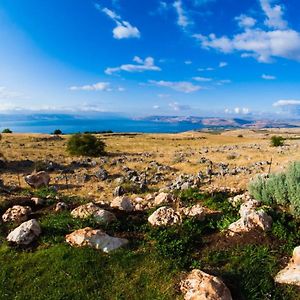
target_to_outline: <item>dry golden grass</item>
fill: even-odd
[[[110,155],[107,162],[102,165],[111,174],[120,174],[121,170],[124,165],[141,171],[145,169],[150,161],[154,160],[162,164],[171,166],[179,171],[175,174],[169,176],[170,180],[180,173],[195,174],[206,169],[206,165],[198,163],[201,157],[207,158],[216,163],[223,162],[228,163],[232,166],[248,166],[256,162],[273,160],[272,171],[279,171],[292,161],[300,160],[300,153],[299,149],[300,143],[300,130],[261,130],[260,131],[244,130],[226,131],[222,133],[192,132],[177,134],[144,134],[130,135],[110,134],[99,135],[107,145],[107,151]],[[1,143],[0,149],[7,161],[14,162],[16,166],[19,161],[30,160],[37,162],[43,160],[49,160],[65,165],[78,158],[69,156],[66,152],[66,141],[69,136],[62,136],[63,140],[39,140],[43,138],[49,138],[49,135],[29,134],[4,134]],[[69,182],[73,187],[63,190],[64,193],[85,196],[89,196],[93,199],[109,200],[112,196],[112,190],[115,186],[114,182],[101,182],[93,179],[81,186],[76,182]],[[219,177],[213,180],[213,185],[240,188],[244,189],[253,174]],[[18,184],[18,175],[21,176],[21,187],[27,187],[20,173],[12,170],[4,170],[1,175],[6,185]],[[285,137],[296,138],[286,141],[286,146],[282,148],[275,148],[270,146],[270,137],[275,134],[280,134]],[[128,158],[125,163],[114,166],[109,165],[111,161],[124,156]],[[88,169],[82,168],[75,171],[79,174],[94,174],[97,168]],[[51,173],[52,183],[59,174]],[[185,157],[183,163],[178,160],[179,156]],[[56,183],[65,184],[64,178]],[[233,150],[223,148],[224,146],[233,147]],[[237,155],[235,159],[229,156],[233,154]],[[258,145],[258,149],[252,145]],[[149,157],[144,153],[150,153]],[[163,182],[158,186],[166,184]],[[99,163],[99,159],[94,159]],[[267,166],[263,171],[267,171]],[[208,152],[204,153],[206,148]]]

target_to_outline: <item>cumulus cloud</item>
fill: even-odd
[[[283,8],[279,5],[271,6],[270,1],[268,0],[260,0],[261,6],[266,16],[265,24],[269,29],[264,29],[257,27],[242,26],[243,32],[235,34],[231,37],[225,36],[218,37],[213,33],[208,35],[196,34],[194,36],[200,43],[203,48],[208,49],[214,49],[224,53],[241,52],[241,57],[253,57],[260,62],[268,63],[272,62],[272,58],[278,57],[300,61],[300,34],[295,29],[289,28],[287,23],[283,18]],[[248,25],[251,23],[248,19]]]
[[[287,100],[278,100],[277,102],[273,103],[273,106],[277,107],[292,106],[296,106],[294,105],[298,106],[299,105],[300,107],[300,100],[289,99]]]
[[[238,22],[239,27],[244,28],[246,28],[253,27],[256,23],[257,22],[256,19],[253,18],[243,14],[239,16],[234,19]]]
[[[137,64],[125,64],[118,67],[110,67],[105,70],[105,74],[111,75],[114,73],[122,71],[131,72],[131,73],[135,72],[154,71],[161,71],[161,68],[157,66],[154,64],[154,60],[152,57],[148,57],[144,60],[137,56],[136,55],[133,59],[133,61]]]
[[[93,84],[89,85],[77,86],[71,86],[69,89],[73,91],[81,90],[84,91],[112,91],[112,88],[110,87],[110,83],[106,82],[100,82]]]
[[[140,32],[137,27],[131,25],[128,21],[124,21],[121,17],[113,11],[107,8],[102,9],[100,5],[96,4],[95,6],[97,9],[105,14],[116,23],[116,27],[113,30],[113,36],[116,40],[117,39],[140,38]]]
[[[191,24],[191,22],[188,17],[187,14],[188,13],[184,10],[183,5],[181,0],[178,0],[173,3],[173,7],[175,8],[178,18],[177,20],[177,24],[184,29],[189,25]]]
[[[260,77],[262,77],[262,79],[267,80],[276,80],[276,76],[264,74]]]
[[[192,108],[188,105],[184,105],[180,104],[177,102],[173,102],[169,103],[169,107],[173,110],[176,111],[184,111],[189,110]]]
[[[276,101],[278,102],[273,103],[273,106],[281,110],[282,112],[287,113],[291,115],[296,116],[298,117],[300,114],[300,100],[290,99],[285,99],[281,100]]]
[[[271,6],[271,1],[269,0],[260,0],[260,3],[263,10],[266,15],[265,25],[272,28],[279,29],[283,29],[287,28],[287,23],[283,18],[283,14],[284,14],[282,6],[278,5]]]
[[[176,91],[187,93],[191,93],[203,89],[201,86],[192,84],[192,83],[184,81],[179,82],[163,81],[164,80],[158,81],[150,80],[149,83],[160,87],[165,87],[170,88]]]

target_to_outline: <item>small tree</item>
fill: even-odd
[[[2,133],[12,133],[12,131],[8,128],[4,128],[6,129],[3,129]]]
[[[63,132],[59,129],[55,129],[57,130],[54,130],[53,134],[56,135],[61,135],[62,133]]]
[[[67,150],[71,155],[80,156],[88,156],[95,157],[100,156],[105,154],[105,146],[106,146],[104,142],[96,137],[96,136],[89,134],[75,134],[70,137],[67,144]]]
[[[284,144],[284,138],[281,136],[272,136],[271,139],[271,146],[276,147],[283,146]]]

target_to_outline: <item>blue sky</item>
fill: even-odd
[[[157,115],[199,115],[258,116],[263,115],[288,116],[300,116],[300,21],[299,17],[300,3],[296,0],[172,0],[168,1],[112,0],[91,1],[87,0],[0,0],[0,113],[46,112],[85,113],[114,112],[132,116]]]

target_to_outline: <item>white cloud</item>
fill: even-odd
[[[217,85],[219,85],[228,84],[232,82],[231,80],[227,79],[221,79],[223,80],[219,80],[217,83]]]
[[[212,78],[202,77],[194,77],[192,78],[196,81],[203,82],[209,82],[213,80]]]
[[[185,29],[187,26],[191,24],[191,22],[188,17],[186,12],[183,8],[182,1],[180,0],[178,0],[173,3],[173,7],[174,7],[178,16],[177,23],[179,26]]]
[[[140,38],[140,32],[137,27],[133,26],[127,21],[122,20],[121,16],[118,15],[113,11],[107,8],[101,8],[101,6],[96,4],[95,7],[99,10],[104,13],[116,23],[116,27],[113,30],[113,37],[116,39],[138,38]]]
[[[276,80],[276,76],[264,74],[260,77],[262,77],[262,79],[269,80]]]
[[[260,3],[263,10],[266,15],[265,25],[266,25],[271,28],[280,29],[286,29],[288,24],[287,23],[283,18],[283,10],[282,6],[279,5],[271,6],[271,1],[269,0],[260,0]]]
[[[173,89],[173,90],[182,92],[186,93],[190,93],[195,92],[204,88],[200,87],[202,86],[191,84],[193,83],[182,81],[183,82],[179,82],[163,81],[164,80],[158,81],[151,80],[148,82],[157,86],[163,87],[167,87]]]
[[[297,106],[299,105],[300,107],[300,100],[288,99],[290,100],[278,100],[277,102],[273,103],[273,106],[276,107],[291,106]]]
[[[218,37],[213,33],[207,36],[200,34],[195,34],[194,37],[200,42],[202,47],[206,49],[215,49],[224,53],[241,52],[241,57],[253,57],[260,62],[272,62],[272,58],[277,57],[295,60],[300,60],[300,33],[292,29],[287,27],[287,23],[283,19],[283,11],[281,6],[277,5],[272,7],[269,0],[260,0],[262,8],[267,18],[265,23],[270,29],[264,29],[256,27],[244,27],[243,32],[233,35],[233,37],[224,36]]]
[[[154,64],[154,60],[152,57],[148,57],[144,60],[137,56],[135,56],[132,60],[138,64],[125,64],[118,67],[110,67],[105,70],[105,74],[111,75],[116,72],[122,71],[131,72],[131,73],[135,72],[154,71],[161,71],[161,68],[157,66]]]
[[[190,60],[186,60],[184,63],[187,65],[191,65],[192,63],[192,61]]]
[[[208,68],[198,68],[198,71],[202,72],[205,71],[214,71],[215,69],[211,67],[206,67]]]
[[[110,88],[110,83],[106,82],[99,82],[91,85],[75,86],[71,86],[69,89],[73,91],[81,90],[84,91],[112,91],[111,86]]]
[[[256,20],[253,18],[243,14],[235,18],[236,22],[237,20],[238,22],[239,27],[243,28],[247,28],[252,27],[256,24]]]
[[[220,62],[219,64],[219,68],[223,68],[229,65],[228,64],[227,62]]]
[[[156,109],[160,109],[160,106],[158,105],[153,105],[153,109],[158,110]]]
[[[226,113],[230,114],[245,115],[250,114],[250,109],[245,107],[236,107],[233,109],[227,108],[223,111]]]
[[[182,111],[189,110],[192,108],[188,105],[184,105],[180,104],[177,102],[171,102],[173,103],[169,103],[169,106],[172,110],[177,111]]]

